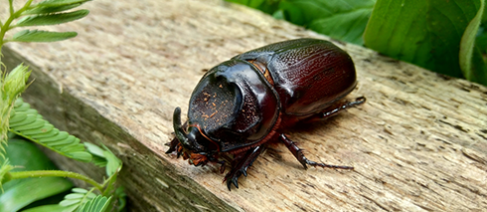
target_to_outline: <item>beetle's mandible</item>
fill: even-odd
[[[356,87],[356,72],[352,59],[346,52],[327,41],[315,39],[298,39],[273,44],[241,54],[212,68],[201,79],[193,92],[189,103],[188,120],[181,125],[181,111],[179,107],[174,110],[173,125],[176,137],[169,143],[170,148],[166,153],[177,152],[177,156],[182,156],[195,166],[204,165],[209,161],[221,163],[223,169],[225,161],[230,161],[231,169],[224,179],[230,190],[232,184],[238,188],[237,178],[241,175],[247,175],[247,169],[266,148],[270,142],[282,142],[304,167],[308,165],[333,168],[352,169],[352,167],[331,165],[315,162],[307,159],[297,145],[283,134],[283,131],[299,122],[306,122],[326,119],[345,109],[365,103],[365,97],[360,97],[353,101],[340,101]]]

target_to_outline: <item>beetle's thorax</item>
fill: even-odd
[[[232,60],[223,63],[211,69],[199,83],[192,95],[188,115],[190,126],[197,123],[199,126],[200,135],[206,136],[207,140],[213,141],[219,146],[221,151],[227,151],[256,143],[263,139],[273,126],[277,118],[279,110],[279,98],[273,88],[267,81],[263,73],[251,63],[241,60]],[[189,130],[189,133],[193,132],[197,134],[195,130]],[[196,136],[196,142],[200,141]]]

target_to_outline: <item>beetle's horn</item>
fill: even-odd
[[[188,146],[189,144],[187,136],[183,129],[181,125],[181,109],[178,107],[176,107],[176,108],[173,115],[173,126],[176,137],[183,146]]]

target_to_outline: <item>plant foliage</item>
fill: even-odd
[[[36,110],[30,108],[30,105],[19,98],[15,103],[14,108],[10,116],[10,130],[16,134],[48,148],[60,154],[73,159],[85,162],[90,162],[92,158],[91,154],[87,152],[83,144],[81,144],[79,139],[71,135],[64,131],[60,131],[51,124],[45,120],[43,118]]]
[[[102,148],[90,143],[80,143],[80,139],[56,128],[46,120],[19,97],[26,88],[30,72],[27,66],[20,64],[8,74],[5,73],[7,69],[1,60],[2,55],[0,54],[0,190],[0,211],[17,211],[29,206],[25,211],[33,212],[80,211],[78,212],[90,211],[101,212],[115,209],[119,211],[124,209],[125,203],[125,195],[122,187],[115,187],[117,177],[122,167],[122,162],[106,147]],[[14,28],[39,26],[60,24],[80,19],[88,15],[89,10],[69,11],[88,1],[86,0],[45,0],[33,5],[33,0],[27,0],[24,6],[16,11],[13,6],[13,0],[9,0],[9,9],[10,15],[6,21],[0,21],[0,52],[3,44],[10,42],[50,42],[64,40],[76,36],[77,32],[60,32],[44,31],[36,29],[23,29],[8,37],[7,32]],[[41,151],[36,148],[35,143],[69,158],[84,162],[91,162],[106,169],[107,177],[101,184],[86,176],[72,172],[56,170],[54,166]],[[89,191],[81,188],[73,189],[73,193],[66,195],[64,200],[56,205],[42,205],[43,199],[63,192],[72,187],[72,183],[65,178],[72,178],[81,180],[93,186]],[[41,202],[41,206],[36,207],[29,205],[35,201]]]
[[[485,0],[419,0],[401,1],[379,0],[344,0],[340,1],[320,0],[226,0],[228,1],[246,5],[261,10],[274,16],[308,28],[331,37],[371,48],[383,54],[418,65],[436,72],[456,77],[462,77],[472,81],[487,85],[487,20]]]

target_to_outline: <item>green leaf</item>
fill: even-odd
[[[244,5],[260,10],[268,14],[271,14],[277,11],[280,0],[226,0],[226,1]]]
[[[6,159],[5,159],[0,168],[0,189],[3,194],[3,184],[6,182],[10,181],[10,175],[9,173],[14,167],[10,165],[8,158]]]
[[[84,143],[84,144],[87,149],[87,151],[91,153],[92,155],[92,160],[91,162],[97,166],[101,167],[105,167],[107,165],[108,161],[106,160],[103,152],[106,151],[91,143],[87,142]]]
[[[17,26],[25,27],[26,26],[34,26],[51,25],[55,25],[73,21],[80,19],[88,15],[90,11],[86,10],[80,10],[76,11],[67,13],[60,13],[43,15],[29,16],[26,17],[18,21],[16,25]]]
[[[310,29],[319,33],[327,35],[335,39],[337,39],[352,43],[359,45],[363,45],[363,40],[362,36],[370,16],[372,12],[372,7],[366,8],[354,10],[346,13],[342,13],[330,16],[330,17],[318,19],[312,22],[309,26]]]
[[[0,195],[0,211],[16,211],[35,201],[63,192],[72,187],[72,183],[68,179],[57,177],[45,177],[43,178],[33,178],[14,180],[7,182],[4,186],[5,192]],[[35,144],[19,139],[9,139],[9,144],[7,148],[7,156],[14,167],[19,167],[11,171],[47,170],[57,169],[54,165]]]
[[[72,184],[68,181],[62,178],[47,177],[45,178],[37,178],[29,179],[15,186],[5,190],[5,191],[0,197],[0,211],[16,211],[35,201],[63,192],[72,187]]]
[[[46,205],[40,206],[33,208],[28,209],[26,210],[21,211],[23,212],[63,212],[65,208],[57,204],[53,204],[55,205]]]
[[[111,198],[112,197],[108,198],[104,196],[99,195],[94,198],[80,206],[80,208],[76,211],[79,212],[102,212],[107,211],[108,207],[109,208],[111,202]]]
[[[23,12],[22,15],[34,15],[47,14],[60,12],[65,11],[79,6],[83,3],[75,3],[77,4],[72,4],[60,6],[47,7],[43,7],[41,6],[32,8]]]
[[[92,156],[85,148],[83,144],[81,144],[79,139],[63,131],[60,131],[45,120],[44,120],[42,116],[38,114],[36,110],[30,108],[29,104],[25,103],[21,98],[17,99],[17,100],[13,110],[10,116],[10,130],[18,135],[44,146],[60,154],[73,159],[85,162],[91,162]]]
[[[25,42],[52,42],[64,40],[75,37],[78,34],[75,32],[50,32],[46,31],[30,30],[23,30],[19,32],[18,32],[14,35],[10,41]]]
[[[81,188],[74,188],[72,189],[73,193],[66,195],[63,201],[62,201],[58,204],[66,209],[62,210],[65,212],[70,212],[74,211],[80,207],[87,202],[97,197],[98,196],[91,191],[93,190],[89,191]]]
[[[117,211],[123,211],[125,209],[126,203],[126,196],[127,196],[125,192],[124,193],[124,188],[122,185],[115,190],[115,197],[118,198],[117,209]]]
[[[481,5],[480,0],[420,0],[398,1],[378,0],[376,4],[364,34],[364,40],[366,46],[386,55],[415,64],[440,73],[456,77],[463,77],[459,61],[460,43],[463,35],[469,23],[475,16],[479,10]]]
[[[122,167],[122,162],[109,150],[105,146],[106,151],[104,151],[104,155],[107,161],[106,172],[107,176],[111,176],[120,171]]]
[[[479,31],[477,34],[476,40],[475,44],[477,48],[481,51],[482,54],[486,54],[487,52],[487,31],[484,27],[480,27]],[[484,11],[484,15],[486,13],[485,9]]]
[[[483,12],[481,23],[483,24],[487,24],[487,11],[486,13],[487,9],[487,5],[484,1],[484,14]]]
[[[312,22],[319,19],[328,18],[339,15],[343,15],[344,18],[350,13],[354,13],[354,11],[366,9],[370,9],[374,6],[375,0],[343,0],[339,1],[321,0],[283,0],[278,7],[283,10],[287,18],[293,23],[300,25],[307,25]]]
[[[285,0],[280,3],[279,7],[283,12],[288,20],[295,24],[307,26],[311,29],[319,33],[327,35],[334,38],[361,45],[363,42],[362,36],[375,3],[375,0],[344,0],[340,1],[318,0]]]
[[[67,5],[84,3],[91,0],[44,0],[33,7],[54,7],[65,6]]]
[[[480,50],[474,45],[476,37],[476,33],[478,32],[484,8],[485,0],[480,0],[481,4],[477,13],[475,17],[471,20],[466,29],[462,37],[460,45],[460,52],[459,57],[460,66],[462,70],[463,74],[467,80],[487,85],[487,67],[482,58]]]
[[[0,158],[4,159],[5,148],[4,147],[7,143],[7,134],[9,127],[10,114],[13,108],[13,104],[18,97],[27,87],[27,82],[30,75],[32,71],[29,71],[27,66],[20,64],[15,68],[8,74],[1,76],[0,81]]]

